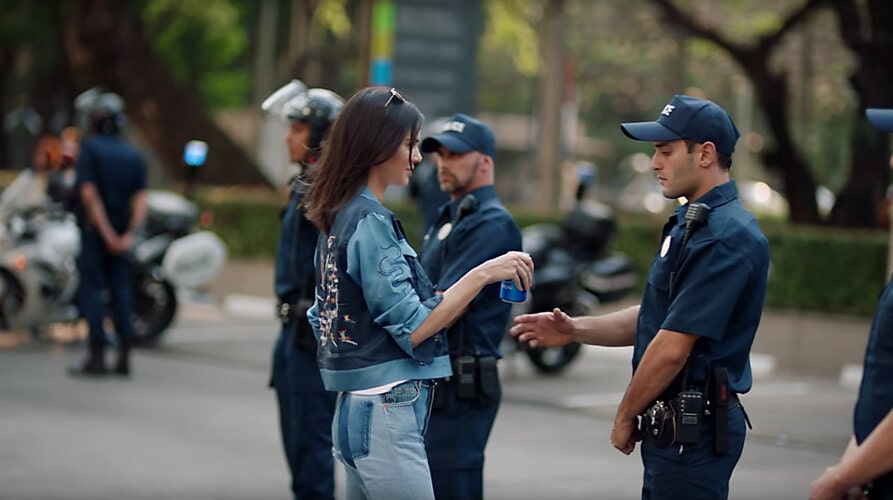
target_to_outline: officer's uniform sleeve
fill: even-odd
[[[755,271],[752,262],[738,249],[734,249],[717,239],[690,245],[690,250],[679,270],[674,288],[674,295],[661,328],[704,337],[719,341],[722,341],[729,320],[738,303],[743,299],[741,295]]]
[[[145,190],[147,187],[147,171],[145,163],[141,156],[137,155],[137,160],[139,165],[137,182],[136,186],[136,190],[139,191]],[[198,168],[196,167],[189,167],[192,168]]]
[[[407,258],[416,258],[416,253],[404,239],[398,239],[389,218],[373,213],[360,220],[347,248],[348,274],[362,287],[364,297],[374,322],[386,330],[407,354],[416,357],[411,344],[410,335],[427,317],[442,297],[438,295],[422,302],[413,285],[413,275]]]
[[[82,141],[81,149],[76,160],[75,166],[76,178],[76,186],[78,190],[83,183],[90,182],[96,185],[96,155],[89,140]]]

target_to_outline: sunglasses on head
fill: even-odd
[[[406,100],[405,98],[396,88],[392,87],[389,92],[390,92],[390,96],[383,107],[387,108],[390,103],[396,98],[399,103],[405,102]]]

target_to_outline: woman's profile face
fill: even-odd
[[[409,178],[411,176],[416,165],[422,161],[422,156],[418,148],[419,141],[417,137],[413,138],[411,133],[408,132],[391,158],[376,167],[385,185],[404,186],[408,184]]]

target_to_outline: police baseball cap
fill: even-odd
[[[868,108],[865,113],[868,120],[877,128],[889,132],[893,132],[893,109]]]
[[[489,156],[494,157],[495,144],[493,132],[486,124],[465,114],[460,113],[452,116],[444,125],[440,134],[424,139],[421,144],[421,152],[428,153],[437,151],[440,146],[453,153],[465,153],[471,151],[477,151]]]
[[[711,101],[683,95],[675,95],[662,110],[657,120],[650,122],[622,123],[621,128],[624,134],[632,139],[644,141],[669,141],[686,139],[701,143],[709,141],[714,143],[718,152],[724,156],[731,157],[736,142],[740,134],[726,111]]]

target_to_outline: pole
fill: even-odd
[[[552,210],[556,208],[559,195],[560,181],[560,164],[561,116],[563,68],[563,18],[564,0],[547,0],[543,14],[542,57],[543,64],[540,82],[539,145],[537,164],[541,188],[538,199],[538,205],[541,210]]]

